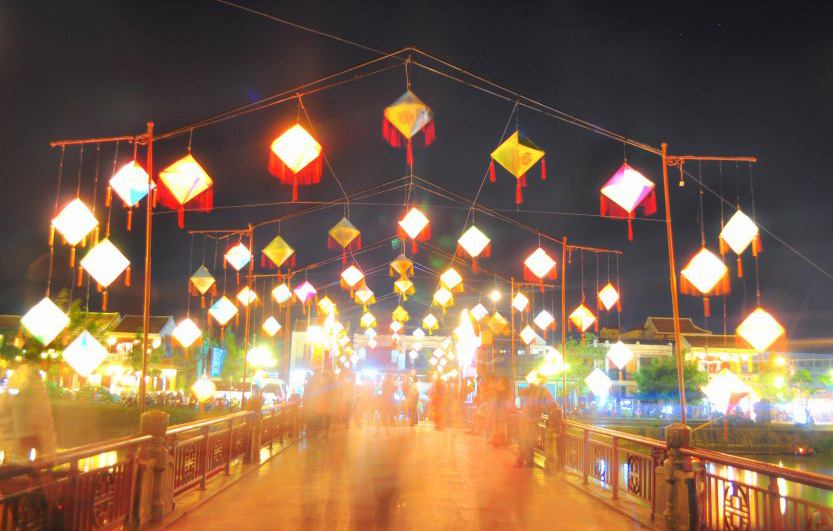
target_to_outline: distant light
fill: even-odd
[[[495,289],[490,292],[489,297],[493,302],[496,302],[500,300],[502,295],[499,291]]]

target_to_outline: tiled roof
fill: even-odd
[[[674,333],[674,318],[658,317],[649,317],[648,321],[652,323],[659,333]],[[680,318],[680,328],[681,334],[710,334],[710,331],[697,327],[690,318]]]
[[[754,350],[740,337],[736,335],[684,335],[684,340],[693,348],[701,348],[718,349],[722,348]]]
[[[137,315],[125,315],[113,331],[117,333],[136,333],[143,328],[143,316]],[[161,331],[171,318],[170,316],[150,316],[149,327],[149,333],[159,334]]]

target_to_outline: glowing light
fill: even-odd
[[[364,334],[367,338],[371,339],[375,337],[378,333],[373,329],[375,328],[367,328]]]
[[[493,290],[489,293],[489,297],[492,301],[496,303],[497,302],[501,299],[502,295],[497,289]]]
[[[776,340],[784,334],[785,330],[777,320],[770,314],[761,308],[756,308],[737,328],[737,333],[742,337],[754,348],[760,352],[764,351]]]
[[[265,333],[271,337],[272,337],[276,334],[281,330],[282,326],[273,316],[269,316],[262,324],[262,328]]]
[[[295,173],[297,173],[318,157],[322,150],[321,146],[299,123],[290,128],[272,142],[271,147],[272,152],[290,169]]]
[[[205,376],[203,376],[192,385],[192,390],[199,402],[205,402],[213,396],[216,390],[216,385],[209,379]]]
[[[490,244],[490,239],[481,231],[473,225],[458,239],[459,245],[473,258],[479,256],[486,248]]]
[[[534,324],[543,331],[545,331],[550,328],[553,324],[555,320],[553,316],[546,310],[542,310],[533,320]]]
[[[364,279],[364,275],[355,265],[351,265],[341,273],[341,277],[345,285],[351,288],[355,287],[356,285]]]
[[[415,135],[428,124],[433,118],[433,111],[411,91],[407,90],[404,94],[384,110],[384,118],[403,136],[407,139],[411,139]]]
[[[98,221],[88,207],[79,199],[74,199],[67,204],[52,221],[54,228],[62,235],[69,245],[76,245],[98,225]]]
[[[608,359],[620,370],[624,369],[627,365],[634,357],[634,355],[630,348],[621,341],[619,341],[611,346],[607,353]]]
[[[539,247],[524,261],[524,266],[539,279],[542,279],[555,272],[553,270],[557,262],[545,252],[543,249]]]
[[[473,317],[478,321],[482,321],[488,314],[488,310],[480,303],[479,303],[473,307],[470,312]]]
[[[237,295],[237,299],[244,305],[242,306],[247,306],[252,303],[256,301],[258,298],[257,294],[247,286],[245,286],[239,291]]]
[[[269,349],[263,346],[259,346],[249,350],[246,357],[249,364],[255,367],[268,368],[276,366],[278,362],[273,358]]]
[[[586,331],[596,321],[596,317],[593,314],[584,304],[580,304],[569,316],[570,321],[582,332]]]
[[[423,348],[423,344],[421,342],[417,341],[415,342],[414,342],[412,346],[413,350],[418,352],[419,351]]]
[[[412,350],[409,352],[409,356],[411,360],[416,360],[419,354],[416,350]]]
[[[314,296],[317,292],[310,282],[305,280],[305,281],[293,290],[297,299],[302,303],[305,303],[309,299]]]
[[[720,280],[728,271],[728,269],[719,258],[706,248],[702,248],[681,271],[682,275],[701,292],[705,294],[711,291]]]
[[[397,258],[390,263],[391,277],[395,274],[406,277],[413,274],[413,262],[402,254],[400,254]]]
[[[295,249],[284,240],[281,235],[277,235],[261,252],[277,267],[280,267],[295,254]]]
[[[399,225],[410,238],[416,239],[429,223],[428,219],[420,210],[414,207],[398,222]]]
[[[701,387],[702,392],[706,395],[715,408],[723,413],[727,413],[731,401],[736,400],[742,395],[748,395],[750,392],[749,388],[733,373],[726,368],[712,378],[706,386]]]
[[[21,319],[21,325],[36,339],[44,345],[48,345],[59,335],[70,322],[69,317],[53,302],[48,298],[45,297],[29,310]]]
[[[452,267],[447,270],[440,276],[440,280],[443,286],[449,290],[453,291],[461,287],[462,278],[458,272]]]
[[[226,296],[222,296],[221,298],[215,301],[208,311],[211,316],[222,326],[223,326],[233,317],[237,314],[238,310],[234,304]]]
[[[654,183],[639,172],[627,164],[623,164],[619,169],[603,187],[601,193],[629,214],[633,212],[636,208],[654,189]]]
[[[189,318],[185,318],[176,326],[172,332],[172,336],[185,348],[190,347],[195,341],[201,337],[201,331],[197,325]]]
[[[130,264],[126,257],[111,243],[109,239],[104,239],[91,249],[81,261],[81,266],[101,285],[106,287],[110,285]]]
[[[584,379],[585,383],[593,394],[597,396],[607,396],[612,385],[612,381],[603,371],[598,368],[596,368]]]
[[[136,205],[148,194],[149,186],[149,176],[143,167],[137,162],[133,160],[122,166],[111,178],[109,182],[110,187],[122,199],[126,206],[131,207]],[[150,190],[156,186],[150,183]]]
[[[366,312],[360,317],[360,322],[361,326],[366,327],[373,327],[377,325],[377,321],[374,315],[370,312]]]
[[[235,270],[239,270],[249,263],[252,257],[251,253],[247,247],[241,243],[238,243],[227,251],[225,255],[225,259],[228,264],[232,266]]]
[[[341,220],[328,231],[330,237],[343,248],[347,249],[347,246],[360,236],[361,232],[344,216]]]
[[[272,295],[275,301],[282,304],[291,298],[292,293],[288,286],[284,283],[283,283],[276,287],[272,291]]]
[[[606,310],[610,310],[619,300],[620,296],[616,288],[609,282],[599,291],[598,296],[600,301]]]
[[[392,313],[392,320],[400,322],[404,322],[408,321],[410,317],[408,312],[402,306],[398,306]]]
[[[188,154],[161,171],[159,175],[160,180],[179,204],[184,205],[210,188],[213,184],[212,180],[192,155]]]
[[[720,237],[736,254],[740,255],[759,235],[759,229],[752,219],[751,219],[741,211],[739,209],[729,220],[720,233]]]
[[[432,299],[442,307],[445,307],[453,303],[453,296],[451,292],[446,288],[441,286],[435,293]]]
[[[398,321],[392,321],[390,325],[390,329],[393,333],[397,333],[401,331],[403,327],[402,323]]]
[[[537,335],[533,329],[527,324],[522,330],[519,335],[523,342],[528,345],[534,341],[537,337]]]
[[[415,339],[420,340],[424,338],[425,334],[421,329],[415,329],[412,335]]]
[[[519,180],[534,164],[544,156],[545,152],[526,137],[516,131],[490,154],[492,158]]]
[[[325,343],[326,339],[326,335],[322,327],[317,325],[309,325],[307,328],[306,338],[309,343],[316,344],[321,344]]]
[[[372,304],[375,300],[375,296],[373,291],[365,286],[355,291],[354,296],[356,301],[364,305]]]
[[[488,323],[488,327],[494,334],[498,335],[504,332],[507,327],[509,323],[502,315],[495,311]]]
[[[438,321],[433,314],[429,313],[423,318],[422,322],[422,326],[429,331],[434,330],[438,328]]]
[[[63,350],[63,359],[78,373],[82,376],[87,377],[105,360],[108,354],[107,349],[98,342],[89,332],[85,330],[68,346]]]
[[[205,265],[201,265],[193,274],[190,278],[190,280],[195,289],[201,294],[205,294],[215,283],[215,279]]]
[[[776,356],[774,360],[774,364],[779,367],[783,367],[786,366],[786,359],[782,356]]]
[[[401,277],[401,278],[394,282],[395,292],[402,295],[404,297],[408,295],[413,294],[415,290],[414,285],[412,281],[405,277]]]
[[[537,383],[540,377],[538,371],[534,370],[532,370],[527,374],[526,379],[527,383],[531,385]]]
[[[519,292],[515,296],[512,301],[512,306],[516,311],[520,312],[524,312],[528,307],[529,303],[529,299],[523,294]]]
[[[317,306],[320,312],[325,315],[330,315],[336,313],[336,304],[326,295],[318,301]]]
[[[378,345],[377,341],[373,338],[371,338],[367,341],[366,345],[367,343],[368,348],[373,349]]]

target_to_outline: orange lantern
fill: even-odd
[[[710,313],[709,296],[715,296],[724,295],[730,292],[730,284],[728,274],[728,269],[714,253],[703,247],[688,263],[681,271],[680,284],[680,292],[689,295],[703,295],[705,317],[709,317]]]
[[[618,290],[614,287],[612,283],[608,282],[598,293],[599,308],[603,307],[607,310],[610,310],[615,304],[617,307],[621,312],[620,297]]]
[[[412,243],[411,252],[416,254],[417,250],[416,241],[427,241],[430,237],[430,228],[428,219],[417,207],[412,207],[404,217],[398,221],[398,233],[401,240],[405,241],[406,237],[410,238]]]
[[[407,277],[413,274],[413,262],[403,254],[401,254],[390,263],[390,276],[398,275],[401,277]]]
[[[407,296],[412,294],[415,292],[415,288],[413,282],[406,277],[401,277],[400,279],[394,282],[394,291],[398,294],[402,295],[403,300],[407,300]]]
[[[464,251],[472,260],[472,268],[475,273],[477,270],[477,263],[476,259],[481,256],[486,257],[490,257],[490,239],[479,229],[473,225],[458,239],[458,247],[457,254],[462,255]]]
[[[582,303],[570,314],[569,319],[573,326],[583,334],[590,326],[597,325],[597,320],[593,313]]]
[[[180,228],[184,227],[184,212],[187,205],[188,211],[210,212],[213,205],[213,181],[190,153],[164,169],[158,175],[162,185],[158,190],[158,200],[162,205],[178,211],[178,223]]]
[[[541,282],[545,279],[555,279],[557,275],[556,261],[545,251],[539,246],[524,262],[524,279],[530,282],[536,281]]]
[[[262,251],[261,262],[261,267],[272,267],[281,268],[288,260],[290,268],[295,265],[295,250],[283,239],[281,235],[277,235]]]
[[[739,326],[736,331],[742,337],[754,348],[760,352],[764,351],[772,345],[772,343],[784,334],[785,330],[781,324],[770,314],[758,306]]]

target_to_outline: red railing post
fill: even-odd
[[[764,528],[773,530],[774,531],[782,531],[782,522],[780,510],[780,495],[777,483],[777,477],[771,474],[768,478],[768,498],[769,511],[766,517],[770,520],[764,523]]]
[[[612,491],[612,498],[616,501],[619,497],[619,439],[614,436],[612,443],[612,453],[610,467],[610,480]]]

